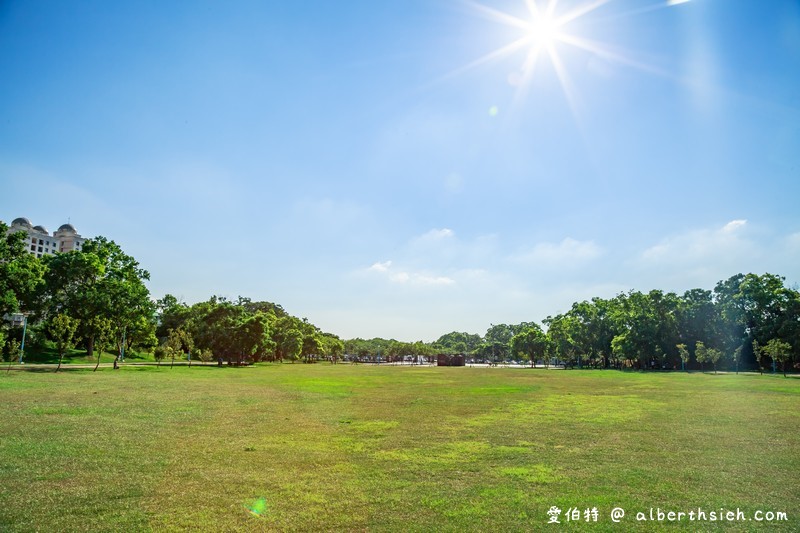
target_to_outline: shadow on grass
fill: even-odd
[[[162,370],[166,371],[180,369],[194,370],[197,369],[212,369],[225,368],[223,367],[218,367],[216,364],[212,365],[193,364],[190,368],[186,363],[176,364],[172,369],[169,364],[163,364],[160,366],[154,363],[146,363],[148,364],[121,365],[122,368],[128,371],[132,370],[139,371],[147,371]]]

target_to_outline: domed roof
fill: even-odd
[[[40,225],[36,225],[38,226],[34,226],[33,229],[41,233],[47,234],[49,233],[45,227]]]
[[[22,225],[27,227],[30,228],[32,227],[31,223],[28,219],[23,217],[18,217],[20,218],[17,218],[12,221],[12,225]]]
[[[74,227],[70,224],[64,224],[59,227],[58,232],[67,231],[65,232],[77,233],[77,232]]]

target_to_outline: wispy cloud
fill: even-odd
[[[453,285],[457,282],[453,278],[446,276],[433,274],[423,271],[414,271],[407,269],[394,267],[391,260],[380,262],[376,262],[366,269],[367,272],[375,275],[379,275],[393,284],[407,284],[413,286],[444,286]]]
[[[659,243],[645,250],[640,258],[647,263],[657,263],[668,262],[672,264],[694,264],[711,258],[730,257],[739,257],[745,254],[755,253],[756,243],[746,236],[747,221],[743,219],[736,219],[716,228],[693,230],[666,238]]]
[[[581,241],[568,237],[558,243],[544,242],[536,244],[531,248],[525,249],[511,256],[511,260],[515,261],[544,266],[568,267],[586,263],[602,255],[604,250],[593,241]]]
[[[391,267],[392,261],[386,261],[382,262],[376,262],[366,270],[368,271],[379,272],[381,273],[388,272],[390,267]]]
[[[424,234],[418,238],[418,240],[427,241],[437,241],[449,238],[454,237],[454,231],[448,228],[443,228],[441,229],[433,229]]]

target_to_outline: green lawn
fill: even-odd
[[[242,368],[128,367],[118,371],[12,372],[0,374],[0,531],[139,530],[285,530],[510,531],[558,529],[597,531],[659,530],[800,531],[800,380],[777,376],[621,373],[614,371],[389,367],[285,364]],[[757,511],[787,512],[789,520],[766,525],[758,522],[636,522],[635,513],[652,508],[667,511],[741,509],[749,519]],[[598,508],[598,523],[565,523],[568,508]],[[560,525],[547,525],[550,506],[561,508]],[[617,506],[627,511],[622,523],[613,524],[608,514]]]

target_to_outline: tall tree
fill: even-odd
[[[797,291],[785,287],[783,277],[768,273],[761,275],[751,274],[738,274],[724,281],[720,281],[715,288],[715,297],[723,319],[723,328],[727,338],[726,351],[731,352],[738,346],[744,346],[743,357],[750,361],[749,366],[759,363],[760,354],[752,349],[754,341],[763,346],[772,339],[792,334],[793,328],[800,329],[790,318],[787,323],[787,317],[798,316],[796,309],[800,306],[797,302]]]
[[[6,314],[17,312],[21,310],[34,311],[37,306],[38,298],[43,282],[45,267],[39,259],[25,251],[25,243],[26,233],[18,232],[7,234],[8,226],[0,220],[0,318]]]
[[[548,344],[554,356],[562,361],[571,363],[575,358],[588,353],[584,351],[580,354],[577,353],[576,344],[573,338],[574,333],[579,335],[580,324],[576,318],[568,314],[549,317],[543,321],[547,326],[547,334]]]
[[[279,349],[282,356],[281,360],[284,358],[288,359],[293,362],[299,357],[302,352],[303,344],[303,334],[297,329],[290,329],[283,335],[277,349]]]
[[[547,337],[539,326],[534,324],[528,324],[527,328],[513,336],[510,343],[512,352],[522,355],[526,360],[530,360],[532,367],[535,367],[537,358],[545,359],[546,367],[548,362],[546,358],[548,355],[548,341]]]
[[[259,360],[266,357],[268,353],[273,353],[275,344],[270,337],[269,321],[266,314],[258,310],[254,315],[242,319],[234,328],[232,339],[231,339],[237,353],[239,364],[244,359],[255,358]]]
[[[51,314],[63,312],[80,321],[79,332],[85,341],[89,357],[93,356],[95,340],[102,331],[93,329],[102,323],[92,319],[99,317],[107,319],[111,324],[115,335],[122,335],[127,328],[132,327],[142,317],[151,317],[155,311],[144,282],[149,280],[149,273],[140,267],[134,258],[124,253],[117,244],[103,237],[86,240],[82,249],[46,257],[47,272],[45,276],[46,304]]]

